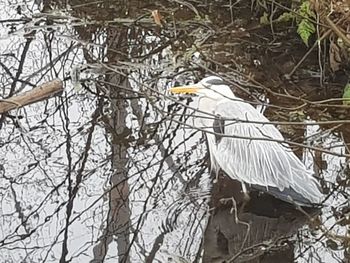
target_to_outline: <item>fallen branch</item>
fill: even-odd
[[[336,24],[327,16],[326,17],[326,22],[328,23],[330,28],[333,29],[333,30],[339,38],[341,38],[346,45],[349,46],[350,46],[350,39],[342,32],[340,28],[338,28]]]
[[[52,81],[45,83],[33,89],[22,94],[18,95],[5,99],[0,99],[0,113],[4,113],[13,109],[17,109],[24,106],[49,98],[63,91],[63,84],[61,80],[56,79]]]

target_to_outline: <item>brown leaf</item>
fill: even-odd
[[[333,72],[334,72],[340,69],[341,61],[340,49],[339,49],[338,45],[333,42],[331,42],[330,45],[329,55],[330,59],[330,66]]]
[[[160,10],[153,10],[152,12],[152,16],[154,20],[154,21],[157,25],[162,26],[162,19],[163,19],[159,11]]]

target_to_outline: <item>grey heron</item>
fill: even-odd
[[[169,88],[172,94],[199,94],[198,110],[199,110],[198,122],[207,139],[211,164],[211,169],[217,173],[221,169],[231,178],[241,183],[243,192],[247,194],[246,184],[258,190],[266,192],[284,201],[304,206],[308,206],[321,203],[322,196],[318,181],[314,178],[313,174],[285,143],[283,143],[284,138],[280,132],[263,114],[250,104],[235,96],[228,85],[221,78],[214,76],[210,76],[193,85]]]

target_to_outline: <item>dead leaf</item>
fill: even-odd
[[[153,10],[152,12],[152,16],[154,20],[154,21],[157,25],[162,26],[162,19],[163,19],[161,15],[159,10]]]
[[[330,66],[333,72],[335,72],[340,69],[341,63],[341,59],[340,50],[337,44],[333,42],[331,42],[330,45],[329,53],[330,61]]]

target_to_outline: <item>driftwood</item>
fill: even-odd
[[[61,80],[56,79],[52,81],[45,83],[33,89],[22,94],[18,95],[5,99],[0,99],[0,113],[4,113],[13,109],[17,109],[24,106],[49,98],[63,91],[63,84]]]

